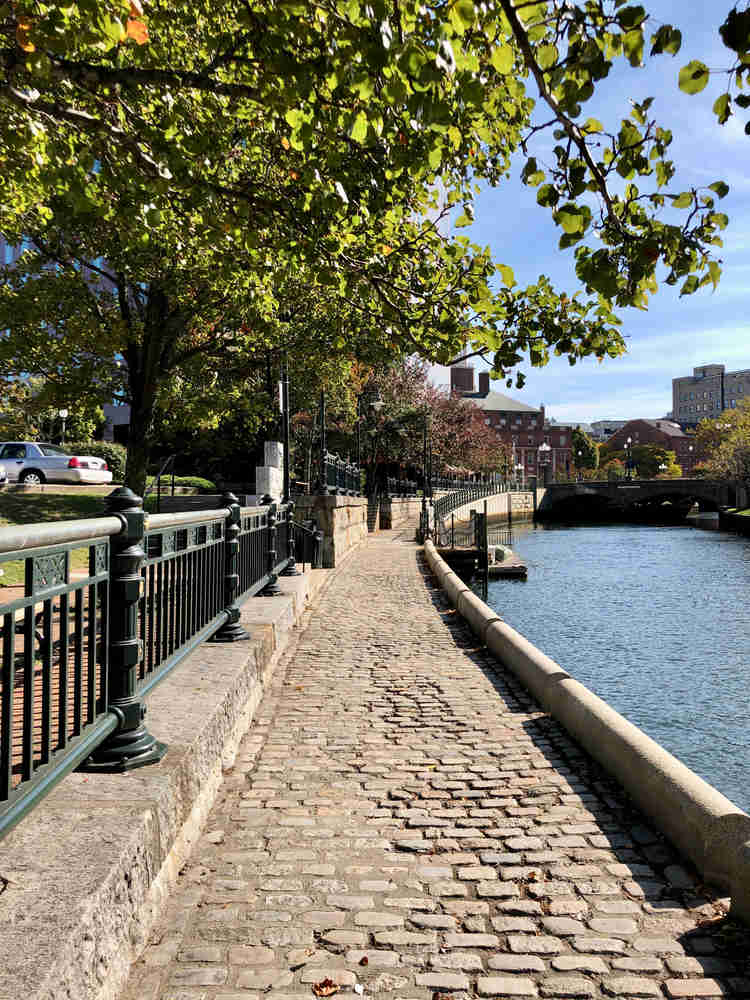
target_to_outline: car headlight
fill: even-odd
[[[0,464],[0,479],[2,479],[6,477],[6,467],[2,464]]]

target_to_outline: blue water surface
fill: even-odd
[[[574,676],[746,811],[750,809],[750,539],[723,532],[684,527],[613,525],[549,526],[514,526],[513,548],[528,563],[528,580],[490,580],[488,602],[503,618]]]

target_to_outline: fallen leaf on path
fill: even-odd
[[[328,997],[338,992],[340,988],[339,984],[335,983],[330,978],[326,978],[320,982],[313,984],[312,989],[316,996],[321,997]]]

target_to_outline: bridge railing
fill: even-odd
[[[277,593],[276,576],[294,564],[295,532],[291,505],[244,508],[228,493],[223,508],[146,516],[139,498],[123,486],[108,496],[105,517],[0,528],[0,559],[5,587],[0,593],[0,837],[11,828],[65,775],[78,766],[90,771],[118,772],[159,761],[167,749],[149,734],[144,723],[146,694],[203,640],[230,641],[247,637],[239,622],[239,600],[266,590]]]
[[[509,492],[509,485],[505,483],[475,483],[441,497],[435,501],[433,506],[435,523],[444,519],[450,512],[476,500]]]

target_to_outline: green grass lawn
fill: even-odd
[[[0,526],[96,517],[104,515],[104,496],[88,494],[83,489],[80,493],[68,493],[20,494],[0,493]],[[24,560],[14,560],[0,564],[3,574],[0,578],[0,587],[10,587],[24,585]],[[84,572],[88,567],[88,550],[84,548],[71,551],[71,570]]]

